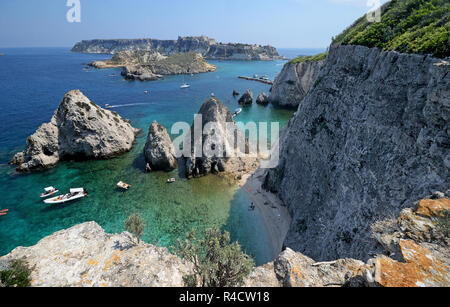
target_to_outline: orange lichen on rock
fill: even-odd
[[[436,216],[440,216],[442,211],[449,210],[450,210],[450,199],[446,198],[442,198],[438,200],[425,199],[420,201],[420,202],[417,208],[416,213],[420,215],[429,217]]]
[[[120,259],[119,253],[121,252],[115,251],[113,255],[111,259],[110,259],[105,262],[105,267],[104,265],[103,271],[105,271],[111,267],[112,267],[112,265]]]
[[[98,261],[94,260],[96,259],[91,258],[87,263],[88,265],[97,266],[99,264]]]
[[[379,285],[386,287],[413,287],[446,286],[450,283],[450,274],[448,266],[433,256],[430,250],[408,240],[402,240],[400,243],[401,250],[406,263],[396,261],[384,256],[376,257],[375,280]]]

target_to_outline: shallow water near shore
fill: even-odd
[[[245,251],[255,259],[256,265],[272,261],[267,232],[257,212],[248,210],[249,200],[245,192],[239,189],[236,183],[217,176],[212,176],[191,180],[179,179],[177,171],[170,173],[157,172],[150,174],[144,173],[145,163],[142,153],[148,128],[152,121],[156,120],[167,127],[178,121],[192,122],[194,115],[208,96],[213,92],[231,111],[239,106],[231,94],[234,89],[242,93],[249,87],[255,96],[262,91],[269,92],[270,85],[238,79],[239,75],[266,74],[272,80],[280,70],[285,61],[261,62],[219,61],[208,61],[218,67],[216,72],[190,76],[170,76],[155,82],[124,82],[119,69],[95,70],[85,70],[85,64],[93,60],[108,59],[108,55],[91,55],[71,53],[67,48],[39,48],[35,49],[4,49],[0,52],[7,54],[0,58],[0,190],[2,197],[0,209],[9,209],[9,214],[0,217],[0,255],[6,254],[18,246],[30,246],[56,231],[89,221],[97,221],[107,232],[116,233],[124,231],[124,218],[137,211],[147,222],[143,241],[171,248],[194,227],[200,235],[209,227],[216,225],[230,232],[233,240],[238,240]],[[7,163],[16,152],[24,148],[26,138],[44,122],[48,122],[65,93],[72,89],[79,89],[94,102],[103,107],[106,103],[115,106],[114,111],[131,120],[134,127],[144,129],[132,151],[111,161],[64,162],[52,169],[40,173],[19,174]],[[43,188],[52,184],[64,192],[70,188],[85,187],[90,193],[89,198],[59,206],[49,206],[42,203],[39,194]],[[236,121],[278,121],[283,127],[294,112],[255,105],[244,108]],[[120,179],[132,185],[131,189],[124,194],[114,186]],[[192,85],[190,89],[181,90],[179,86],[185,81]],[[174,184],[167,184],[166,179],[174,176],[178,179]]]

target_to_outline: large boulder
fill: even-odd
[[[245,173],[251,169],[257,169],[257,159],[245,154],[246,150],[246,144],[245,137],[237,126],[229,109],[224,106],[217,98],[212,97],[207,99],[200,109],[192,127],[185,140],[185,146],[190,149],[190,156],[184,155],[184,166],[187,177],[197,177],[206,175],[212,173],[216,174],[221,172],[225,172],[238,175]],[[194,128],[197,122],[201,127],[203,134],[196,135]],[[211,123],[216,124],[211,131],[205,131],[205,127]],[[242,142],[238,147],[236,140],[243,140],[244,144]],[[211,149],[211,153],[207,154],[204,149]],[[202,145],[200,147],[195,145]]]
[[[114,157],[131,150],[138,130],[132,127],[129,121],[123,119],[115,112],[103,109],[91,101],[78,90],[72,90],[65,95],[50,122],[42,125],[34,134],[27,138],[27,145],[24,151],[16,154],[11,163],[17,165],[17,171],[24,171],[47,168],[53,166],[63,159],[104,159]]]
[[[253,94],[251,90],[249,89],[246,90],[246,91],[241,97],[238,102],[239,102],[240,105],[249,105],[253,103]]]
[[[269,104],[269,101],[267,95],[263,92],[261,92],[258,96],[256,100],[256,102],[257,104],[265,106]]]
[[[145,158],[151,169],[152,170],[159,170],[170,171],[177,168],[177,162],[175,150],[170,137],[165,127],[154,121],[149,129],[147,140],[144,150]]]
[[[309,61],[301,63],[288,62],[284,66],[281,72],[277,76],[274,81],[269,98],[270,102],[275,105],[281,107],[296,109],[304,98],[310,89],[315,84],[320,71],[323,66],[325,61]]]
[[[160,79],[164,77],[162,75],[154,74],[149,68],[141,66],[130,66],[126,65],[122,69],[121,75],[127,80],[151,81],[155,81]]]

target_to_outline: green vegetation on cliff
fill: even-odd
[[[361,17],[351,26],[333,40],[333,43],[340,43],[344,45],[361,45],[369,47],[377,47],[400,52],[407,53],[434,54],[434,56],[443,58],[450,55],[450,1],[446,0],[393,0],[383,5],[382,9],[381,22],[369,22],[365,16]]]
[[[290,61],[290,63],[299,64],[297,63],[311,62],[324,60],[327,56],[328,54],[326,51],[325,53],[321,53],[316,55],[310,56],[300,56]]]

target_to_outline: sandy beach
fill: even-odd
[[[282,250],[283,243],[291,223],[291,218],[287,208],[286,208],[281,200],[274,194],[264,190],[261,186],[263,182],[265,170],[263,169],[259,169],[252,175],[245,175],[240,181],[240,185],[248,194],[251,200],[262,217],[266,228],[269,234],[271,246],[270,247],[272,259],[274,259],[279,255]]]

